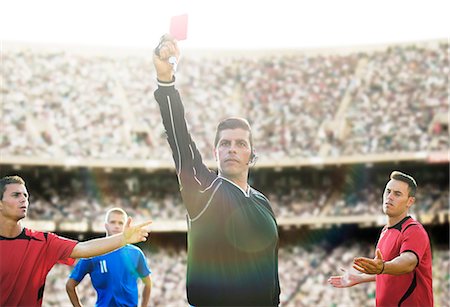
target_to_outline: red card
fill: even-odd
[[[171,17],[170,30],[169,32],[171,36],[173,36],[176,40],[181,41],[179,40],[184,40],[188,37],[187,36],[188,14],[185,14],[181,15]]]

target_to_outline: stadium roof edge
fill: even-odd
[[[410,45],[429,46],[448,43],[448,38],[438,38],[429,40],[396,42],[389,42],[381,44],[337,46],[333,46],[314,48],[282,48],[260,49],[188,49],[183,49],[183,54],[193,57],[199,56],[204,57],[221,55],[228,56],[238,55],[241,56],[262,56],[276,52],[282,54],[302,53],[303,54],[346,54],[360,52],[372,52],[381,51],[393,46],[406,46]],[[53,52],[64,52],[81,55],[116,56],[145,56],[152,52],[152,48],[148,47],[101,46],[95,46],[93,45],[44,42],[10,41],[2,41],[2,48],[4,53],[6,50],[19,51],[25,50],[30,48],[34,51]]]
[[[424,152],[392,152],[377,154],[371,154],[333,157],[318,157],[282,159],[276,159],[269,157],[261,157],[254,168],[281,168],[304,167],[313,167],[354,164],[366,164],[414,161],[426,163],[450,163],[449,152]],[[71,158],[51,158],[21,157],[3,155],[0,161],[0,165],[33,166],[72,168],[102,168],[111,170],[114,169],[140,169],[149,171],[166,170],[173,170],[173,163],[171,160],[136,160],[132,161],[124,159],[122,160],[113,160],[89,159],[81,158],[77,159]],[[217,167],[216,161],[212,160],[206,160],[205,164],[212,169]]]

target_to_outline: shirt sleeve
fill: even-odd
[[[77,282],[81,282],[84,277],[89,271],[89,260],[87,259],[80,259],[71,273],[69,277],[77,281]]]
[[[140,278],[146,277],[147,276],[151,274],[151,271],[147,263],[146,257],[145,256],[142,251],[139,251],[139,254],[137,270],[138,273]]]
[[[210,186],[213,181],[217,176],[215,172],[211,172],[203,162],[201,155],[192,139],[187,127],[184,108],[179,93],[174,86],[174,82],[170,83],[158,82],[159,86],[155,93],[155,98],[159,105],[163,123],[174,160],[180,188],[182,192],[183,199],[188,211],[198,211],[198,194]]]
[[[61,237],[52,233],[48,233],[47,238],[47,256],[51,264],[52,263],[60,263],[69,265],[73,265],[76,259],[68,258],[72,252],[74,248],[78,243],[78,241],[73,240]]]
[[[429,240],[428,236],[426,232],[423,228],[418,225],[413,225],[404,230],[403,236],[403,241],[400,249],[400,253],[409,251],[414,253],[418,259],[419,263],[427,249],[429,245]]]

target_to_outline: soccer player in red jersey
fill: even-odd
[[[18,176],[8,176],[0,179],[0,193],[1,197],[0,206],[0,306],[41,306],[47,274],[56,263],[73,264],[75,258],[87,258],[107,253],[130,243],[135,243],[146,240],[149,231],[144,228],[152,222],[150,221],[131,227],[131,218],[129,218],[122,233],[103,238],[80,242],[64,238],[48,232],[35,231],[22,226],[21,221],[27,214],[29,203],[29,195],[23,179]]]
[[[432,277],[432,258],[429,238],[427,232],[421,224],[408,215],[409,208],[414,204],[417,185],[413,177],[397,171],[391,173],[390,179],[385,188],[383,196],[383,212],[388,216],[388,222],[382,230],[377,245],[375,258],[358,257],[353,260],[353,268],[361,273],[357,274],[346,271],[343,276],[332,276],[327,281],[336,288],[350,287],[360,283],[376,281],[376,306],[433,306]]]

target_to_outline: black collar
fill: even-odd
[[[411,216],[406,216],[406,217],[396,224],[394,226],[388,227],[388,229],[392,229],[393,228],[399,230],[397,231],[401,231],[402,227],[402,226],[407,220],[411,218]]]

